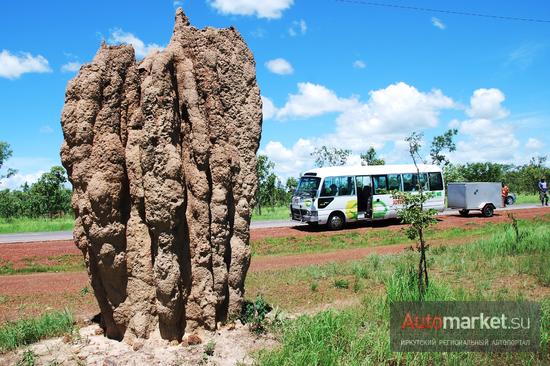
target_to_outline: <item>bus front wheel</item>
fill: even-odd
[[[331,214],[327,222],[327,225],[330,230],[339,230],[343,228],[345,223],[345,219],[343,214],[339,213],[334,213],[332,214]]]

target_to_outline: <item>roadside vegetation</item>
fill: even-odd
[[[33,218],[27,217],[5,218],[0,218],[0,234],[15,233],[40,232],[65,231],[69,231],[73,229],[74,225],[74,218],[70,215],[63,215],[65,216],[55,218],[39,217]]]
[[[13,349],[36,342],[42,339],[54,337],[72,333],[75,329],[73,315],[67,310],[47,313],[37,318],[22,319],[14,322],[8,322],[0,326],[0,354],[4,353]]]
[[[492,236],[467,245],[434,247],[430,252],[428,262],[431,278],[424,299],[428,301],[469,300],[535,300],[542,304],[541,349],[538,353],[391,353],[389,342],[389,304],[394,301],[418,300],[417,258],[412,252],[383,256],[374,255],[359,261],[297,268],[281,271],[249,274],[247,285],[249,297],[261,293],[270,304],[280,311],[296,312],[304,314],[295,319],[284,318],[273,327],[281,342],[280,348],[260,352],[256,358],[261,365],[282,365],[331,364],[354,365],[358,364],[465,365],[503,364],[520,365],[547,365],[550,360],[550,282],[548,260],[550,256],[550,232],[548,223],[538,222],[528,225],[519,222],[519,238],[511,225],[498,228]],[[347,281],[349,286],[335,286]],[[328,306],[329,310],[318,311]]]

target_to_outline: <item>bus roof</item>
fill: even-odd
[[[414,164],[407,164],[405,165],[384,165],[362,166],[343,166],[327,167],[311,169],[303,173],[302,176],[313,175],[318,177],[335,176],[358,175],[374,175],[393,174],[416,173],[416,168]],[[441,168],[435,165],[419,164],[418,167],[420,171],[424,173],[429,172],[441,172]]]

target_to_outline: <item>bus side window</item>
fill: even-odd
[[[399,174],[388,174],[388,190],[391,191],[397,191],[401,190],[401,175]]]
[[[430,190],[433,191],[439,191],[443,190],[443,182],[441,173],[437,172],[433,173],[429,173],[429,180]]]
[[[335,177],[326,177],[324,180],[322,189],[321,194],[322,197],[327,197],[336,196],[337,194],[337,188],[335,182]]]
[[[373,176],[374,190],[374,194],[386,194],[388,193],[387,182],[387,178],[384,174],[379,176]]]
[[[419,182],[422,187],[422,188],[424,191],[428,191],[429,190],[428,181],[428,177],[426,173],[420,173]]]
[[[406,192],[414,191],[416,182],[413,182],[413,175],[412,173],[402,174],[403,182],[403,190]]]

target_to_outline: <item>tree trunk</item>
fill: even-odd
[[[75,79],[68,83],[62,121],[65,140],[62,149],[62,160],[73,186],[73,206],[76,216],[74,239],[84,255],[92,286],[100,308],[102,324],[108,337],[119,339],[126,337],[148,337],[155,330],[165,339],[181,339],[184,333],[198,328],[215,329],[217,322],[240,312],[244,293],[244,281],[250,263],[249,226],[253,200],[257,188],[256,157],[261,131],[261,99],[255,76],[255,63],[252,54],[235,28],[219,30],[211,28],[201,30],[191,27],[182,10],[178,8],[174,32],[168,47],[136,63],[132,46],[102,45],[91,64],[84,65]]]

